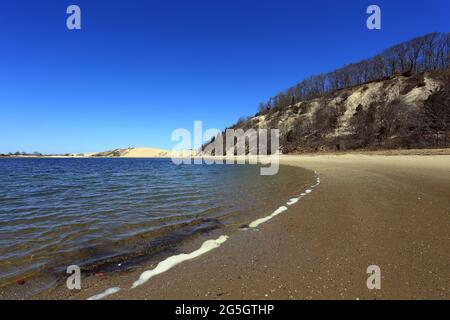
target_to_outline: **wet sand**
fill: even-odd
[[[77,292],[61,288],[36,298],[85,299],[110,287],[120,286],[122,290],[106,299],[450,299],[450,155],[425,156],[411,155],[395,156],[351,154],[347,155],[297,156],[281,156],[281,163],[318,171],[321,181],[317,188],[283,213],[255,229],[227,231],[230,238],[219,247],[205,254],[176,266],[134,289],[129,289],[142,271],[154,268],[156,264],[144,266],[128,272],[122,272],[83,279],[83,289]],[[381,268],[381,290],[369,290],[366,285],[368,266],[374,264]],[[217,239],[225,231],[215,231],[184,246],[181,250],[187,253],[197,250],[205,239]],[[270,213],[261,213],[262,218]]]

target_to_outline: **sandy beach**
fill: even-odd
[[[349,300],[362,307],[361,300],[450,300],[450,18],[450,0],[432,0],[420,5],[407,1],[347,2],[327,1],[144,1],[134,2],[72,1],[56,5],[51,0],[28,2],[4,0],[2,20],[8,27],[2,38],[0,89],[0,106],[3,120],[0,137],[0,302],[12,300],[126,300],[151,301],[150,317],[162,311],[162,318],[196,316],[283,316],[292,310],[277,305],[289,305],[300,314],[304,300]],[[13,313],[23,310],[13,301]]]
[[[321,182],[313,191],[283,213],[254,229],[227,231],[230,239],[213,250],[191,260],[186,261],[155,277],[137,288],[130,287],[143,271],[154,269],[157,263],[136,268],[132,271],[115,273],[83,279],[83,288],[79,291],[69,291],[62,287],[36,298],[86,299],[111,287],[120,287],[121,291],[107,297],[107,299],[450,299],[450,255],[448,249],[450,245],[450,155],[425,156],[421,155],[349,155],[281,156],[281,163],[317,171]],[[381,290],[369,290],[366,285],[368,265],[378,265],[382,271]],[[223,233],[215,231],[181,247],[181,252],[194,252],[206,239],[217,239]]]

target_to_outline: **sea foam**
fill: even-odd
[[[251,228],[255,228],[259,226],[261,224],[266,222],[281,213],[289,209],[285,206],[282,206],[276,210],[270,215],[263,218],[258,219],[250,223],[249,226]],[[300,198],[309,194],[313,191],[313,188],[317,187],[320,183],[320,178],[318,175],[317,170],[313,172],[317,175],[316,180],[316,184],[315,184],[309,187],[312,189],[308,189],[301,193],[299,197],[289,199],[285,205],[290,206],[296,203],[300,200]]]
[[[289,209],[285,206],[281,206],[270,215],[266,217],[258,219],[250,223],[249,226],[251,228],[255,228],[261,224],[266,222],[279,214]]]
[[[229,237],[225,235],[221,235],[218,239],[205,241],[200,248],[188,254],[181,254],[170,257],[160,262],[154,269],[143,272],[140,276],[139,279],[134,282],[131,288],[135,288],[143,284],[155,276],[165,272],[177,265],[183,262],[200,256],[218,247],[226,241],[227,241]],[[281,206],[270,215],[256,220],[249,224],[249,228],[255,228],[283,212],[289,209],[285,206]],[[290,206],[298,202],[300,198],[309,194],[313,191],[312,188],[314,188],[320,184],[320,178],[317,171],[314,171],[317,176],[315,185],[311,186],[310,189],[305,190],[298,198],[292,198],[287,202],[287,206]],[[88,300],[98,300],[110,295],[117,293],[122,289],[118,287],[114,287],[108,289],[101,293],[88,298]]]
[[[298,202],[300,198],[293,198],[291,199],[287,202],[287,205],[290,206]]]
[[[204,242],[200,248],[188,254],[181,254],[170,257],[160,262],[154,269],[143,272],[140,276],[138,280],[133,283],[132,288],[136,288],[149,280],[153,277],[167,271],[180,263],[197,257],[217,248],[230,237],[223,235],[215,240],[208,240]]]
[[[107,296],[114,294],[120,291],[122,289],[118,287],[112,287],[114,288],[109,288],[102,292],[102,293],[89,297],[87,300],[98,300],[102,299]]]

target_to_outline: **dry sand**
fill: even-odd
[[[126,151],[121,156],[121,157],[134,158],[143,158],[164,157],[170,157],[170,151],[160,149],[156,148],[139,147],[137,148],[133,148]]]
[[[109,287],[121,286],[123,290],[109,297],[111,299],[396,299],[450,299],[450,155],[422,156],[353,155],[281,156],[282,164],[299,166],[319,172],[321,183],[316,190],[283,213],[254,230],[240,231],[236,230],[222,246],[195,259],[185,262],[158,276],[136,289],[129,289],[141,272],[156,266],[149,265],[130,272],[121,272],[97,278],[92,277],[83,283],[84,289],[77,293],[60,290],[47,294],[46,298],[84,299]],[[379,265],[382,275],[381,290],[368,290],[366,269],[371,264]],[[201,241],[182,248],[188,252],[197,249]],[[214,240],[219,234],[212,233],[207,237]]]

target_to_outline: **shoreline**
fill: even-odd
[[[179,243],[172,248],[161,252],[130,268],[125,269],[119,268],[112,272],[101,272],[101,278],[95,274],[82,272],[82,282],[86,287],[79,292],[67,290],[65,286],[65,274],[60,278],[57,286],[36,295],[32,299],[82,299],[97,300],[109,297],[113,299],[116,293],[140,286],[156,275],[168,271],[180,263],[200,256],[218,247],[223,243],[241,233],[246,232],[259,231],[258,226],[268,223],[272,219],[286,211],[288,207],[296,204],[299,199],[310,194],[320,183],[312,171],[299,168],[298,175],[304,178],[304,172],[310,179],[301,183],[295,190],[290,190],[289,194],[281,199],[277,197],[270,206],[265,207],[262,213],[249,214],[247,211],[240,215],[242,222],[229,224],[198,234],[185,241]],[[272,212],[266,211],[273,207]],[[299,194],[294,198],[292,194]]]
[[[294,205],[285,213],[249,232],[237,232],[218,248],[204,255],[178,265],[134,289],[127,288],[142,270],[123,274],[114,274],[94,282],[87,289],[68,295],[55,292],[47,294],[44,298],[85,299],[108,288],[119,286],[126,288],[105,299],[366,299],[450,299],[448,283],[450,277],[448,248],[450,244],[448,223],[450,190],[450,156],[385,156],[353,155],[337,156],[327,155],[314,157],[289,155],[281,157],[281,164],[297,166],[318,171],[322,183],[315,191]],[[382,273],[382,290],[368,290],[366,286],[366,268],[373,264],[379,265]],[[183,252],[189,253],[201,247],[198,241],[181,248]],[[212,232],[207,239],[218,239],[222,234]],[[151,270],[157,264],[151,264],[144,270]]]
[[[281,154],[281,156],[286,157],[296,156],[301,157],[310,157],[333,156],[363,155],[394,156],[403,156],[408,155],[413,156],[418,155],[422,156],[431,155],[450,155],[450,148],[426,148],[422,149],[391,149],[369,150],[363,149],[359,150],[337,151],[324,151],[312,152]],[[57,158],[66,159],[105,159],[103,158],[114,159],[122,158],[126,159],[153,158],[160,158],[164,159],[168,158],[172,158],[172,154],[163,154],[165,155],[151,156],[129,156],[125,155],[121,156],[94,156],[86,155],[82,156],[74,155],[44,155],[40,156],[30,155],[18,155],[0,156],[0,159],[59,159]],[[202,158],[202,156],[194,156],[184,156],[179,158]]]
[[[210,234],[217,234],[219,238],[222,232],[238,232],[243,226],[261,218],[260,212],[276,211],[280,203],[280,198],[288,202],[289,198],[283,199],[288,194],[295,194],[309,185],[314,175],[308,170],[284,167],[282,174],[269,180],[277,186],[278,191],[274,192],[267,183],[263,181],[255,186],[255,180],[249,178],[247,183],[240,180],[238,175],[236,183],[248,186],[244,190],[255,190],[265,186],[264,190],[260,190],[266,197],[258,196],[247,198],[242,203],[246,209],[238,211],[233,210],[220,217],[200,219],[201,223],[188,228],[184,227],[178,231],[154,238],[126,253],[109,256],[108,258],[96,260],[94,255],[85,261],[89,261],[86,265],[80,260],[76,263],[81,267],[82,281],[84,285],[108,278],[113,278],[158,262],[178,253],[193,251],[201,246],[202,242],[210,240]],[[65,284],[66,277],[65,266],[72,264],[72,260],[59,261],[54,269],[49,263],[48,270],[40,270],[33,276],[14,279],[0,287],[0,296],[10,299],[23,299],[45,297],[69,297],[64,292],[60,294],[61,289],[67,291]],[[251,205],[247,202],[252,198],[259,201],[260,205]],[[45,291],[37,292],[39,288],[34,288],[35,284],[47,287]],[[226,202],[230,205],[235,202],[231,198]],[[101,253],[101,248],[96,248],[97,253]],[[258,169],[252,169],[256,175]],[[117,252],[121,247],[116,247]],[[151,243],[156,244],[155,248]],[[50,282],[57,285],[51,285]],[[299,181],[298,177],[302,177]]]
[[[399,155],[393,156],[360,154],[332,155],[300,155],[280,155],[280,164],[298,167],[317,172],[319,177],[313,191],[297,199],[286,197],[287,202],[272,213],[265,212],[245,226],[225,230],[219,229],[204,233],[193,239],[178,245],[172,257],[182,253],[193,254],[192,259],[182,259],[163,272],[152,275],[152,279],[135,288],[130,288],[144,272],[158,268],[158,263],[168,260],[166,252],[157,255],[130,270],[109,272],[101,275],[82,276],[82,290],[69,291],[64,287],[65,279],[60,279],[58,287],[30,297],[34,299],[84,299],[104,293],[109,288],[111,295],[99,296],[106,299],[339,299],[450,299],[448,281],[450,277],[448,248],[450,244],[448,220],[450,212],[450,155]],[[366,268],[373,264],[379,265],[382,272],[382,290],[368,290]],[[207,241],[222,239],[227,238],[218,246],[200,255],[195,254]]]

